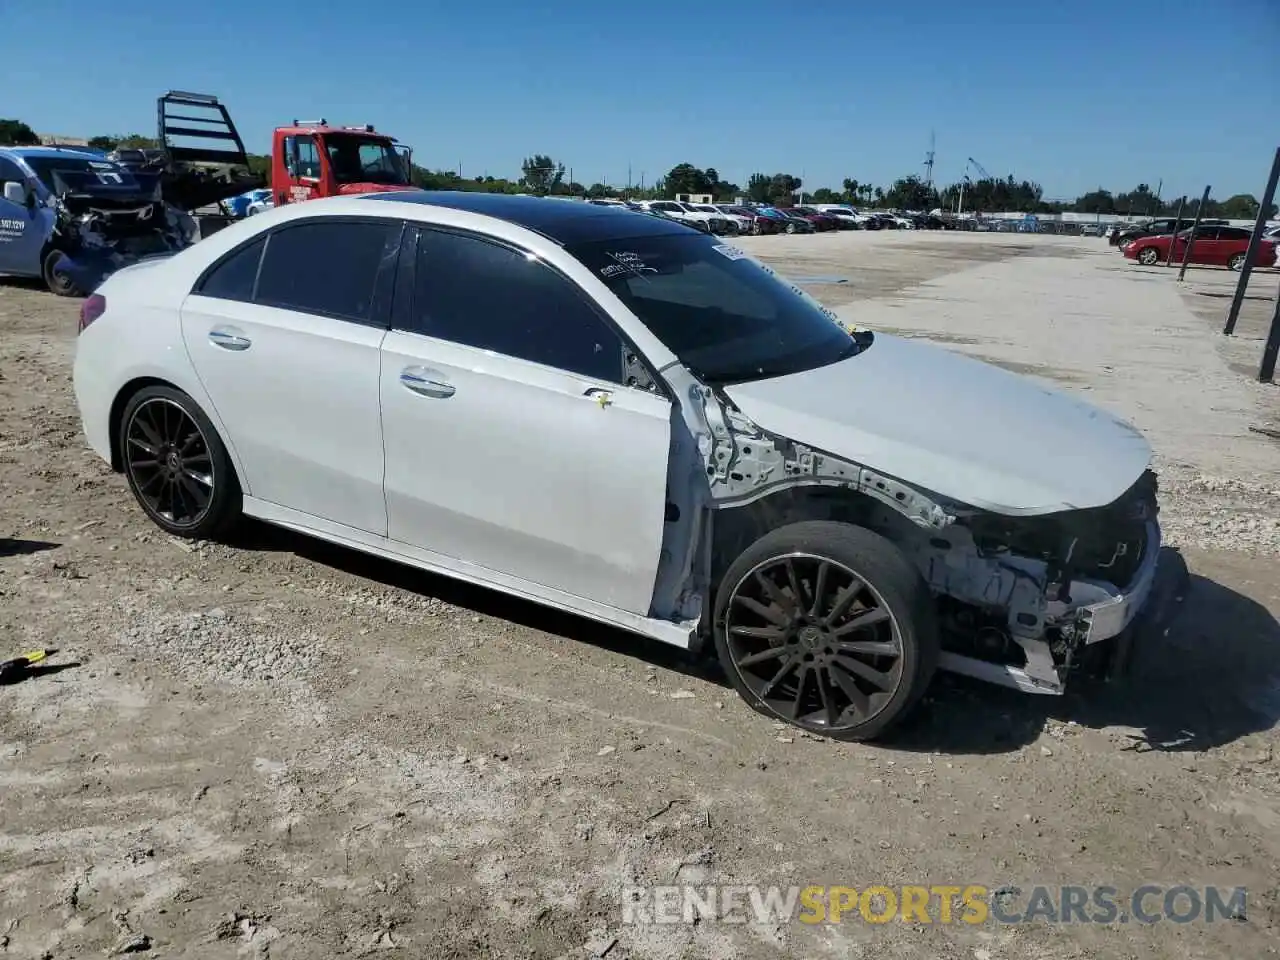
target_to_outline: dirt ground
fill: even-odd
[[[1280,410],[1280,389],[1253,384],[1239,366],[1262,345],[1218,342],[1225,302],[1210,310],[1165,274],[1131,266],[1097,239],[906,233],[750,239],[743,244],[862,324],[930,338],[1055,382],[1131,417],[1152,437],[1160,458],[1168,535],[1192,568],[1192,587],[1161,645],[1141,650],[1132,686],[1039,698],[940,676],[916,719],[888,745],[842,745],[793,734],[750,712],[712,671],[622,633],[260,526],[233,545],[180,543],[159,533],[83,442],[70,388],[76,305],[15,282],[0,283],[0,657],[41,645],[61,648],[47,673],[0,690],[0,957],[83,958],[114,950],[165,958],[471,957],[749,958],[1233,958],[1275,956],[1280,938],[1280,764],[1275,726],[1280,713],[1280,444],[1247,429]],[[799,884],[1110,885],[1125,893],[1144,884],[1247,887],[1248,919],[1189,924],[867,925],[623,924],[619,899],[624,886],[675,883]],[[1258,275],[1258,295],[1274,295],[1275,273]]]

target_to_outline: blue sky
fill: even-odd
[[[723,178],[743,184],[754,170],[802,175],[807,188],[838,185],[845,176],[886,186],[897,176],[921,172],[932,128],[936,133],[935,180],[952,183],[972,156],[993,174],[1037,180],[1049,197],[1073,197],[1100,184],[1115,191],[1164,180],[1163,196],[1196,195],[1210,182],[1215,197],[1261,192],[1280,133],[1280,3],[1275,0],[914,0],[892,3],[864,0],[648,2],[618,6],[569,0],[547,2],[325,4],[322,0],[221,0],[206,4],[97,4],[85,0],[1,1],[7,43],[0,64],[0,114],[64,136],[154,131],[154,97],[170,88],[214,93],[227,103],[252,152],[267,152],[271,128],[297,117],[376,125],[414,146],[416,162],[433,168],[462,167],[463,174],[517,175],[524,155],[547,152],[585,182],[653,179],[681,161],[717,168]]]

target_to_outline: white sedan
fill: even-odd
[[[1128,637],[1153,592],[1160,540],[1148,443],[1123,421],[1010,373],[918,342],[848,329],[809,296],[733,246],[674,222],[595,205],[486,194],[405,192],[286,205],[232,225],[181,253],[121,269],[82,304],[74,386],[88,444],[125,477],[145,513],[167,533],[199,539],[225,535],[246,514],[352,548],[486,586],[717,657],[733,685],[756,710],[823,735],[858,740],[878,736],[919,700],[937,666],[1038,693],[1058,693],[1085,648]]]

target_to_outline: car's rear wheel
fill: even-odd
[[[190,396],[172,387],[154,384],[139,391],[125,404],[118,431],[121,462],[131,491],[151,520],[171,535],[195,539],[211,539],[229,532],[241,516],[241,492],[228,453],[211,422]]]
[[[909,712],[927,687],[938,660],[938,631],[930,595],[920,574],[891,542],[867,530],[842,523],[810,521],[780,527],[756,541],[728,568],[716,595],[714,637],[719,661],[738,693],[757,711],[808,731],[843,740],[865,740],[879,736]]]
[[[58,269],[58,265],[65,255],[61,250],[55,248],[47,251],[41,261],[43,282],[52,293],[58,296],[71,297],[84,295],[84,291],[80,289],[66,272]]]
[[[793,223],[789,223],[786,225],[785,232],[788,234],[795,234],[797,231],[797,225]]]
[[[1246,260],[1246,253],[1238,253],[1231,256],[1227,263],[1229,269],[1237,272],[1241,271]]]
[[[1140,263],[1144,265],[1153,265],[1157,263],[1159,259],[1159,251],[1154,247],[1146,247],[1140,251],[1137,258]]]

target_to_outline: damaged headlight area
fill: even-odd
[[[91,290],[116,270],[150,256],[170,254],[189,246],[198,239],[198,226],[190,215],[163,202],[156,191],[140,196],[105,196],[65,189],[53,196],[52,205],[56,215],[51,243],[63,254],[54,270],[67,274],[78,289]]]
[[[1156,475],[1148,470],[1124,495],[1105,507],[1024,518],[975,513],[930,536],[916,548],[916,560],[937,597],[946,638],[945,666],[959,672],[1033,692],[1058,693],[1087,646],[1118,636],[1133,622],[1152,588],[1160,546]]]

